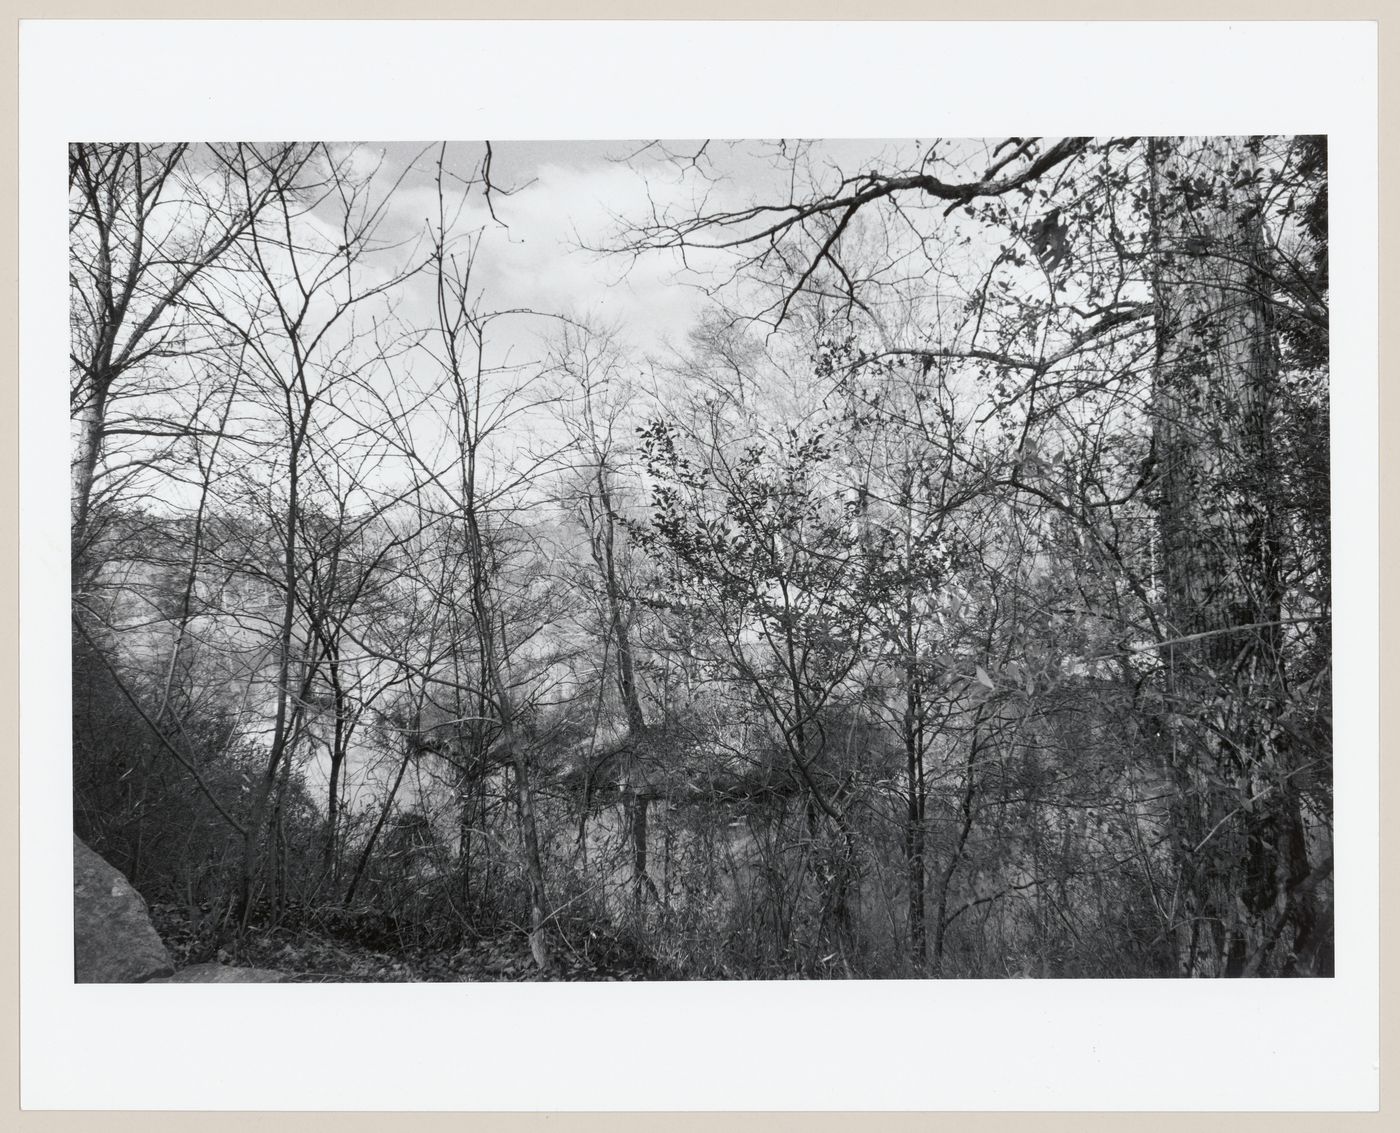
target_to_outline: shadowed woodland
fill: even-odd
[[[74,831],[131,879],[182,964],[214,959],[359,980],[1330,976],[1333,954],[1327,139],[1269,137],[559,144],[560,161],[592,162],[631,193],[557,254],[599,280],[567,310],[523,301],[503,285],[550,167],[513,145],[75,144],[69,150]],[[657,305],[685,291],[685,324],[664,336],[606,316],[608,289],[662,266]]]

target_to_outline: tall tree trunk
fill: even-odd
[[[286,531],[281,549],[283,556],[283,605],[278,632],[278,652],[273,736],[262,774],[253,785],[254,801],[243,839],[241,872],[233,922],[240,936],[246,927],[251,910],[254,890],[261,867],[262,833],[266,821],[269,801],[283,761],[288,752],[288,739],[292,732],[291,685],[296,624],[299,547],[297,533],[301,517],[300,475],[302,454],[311,423],[312,403],[306,400],[290,430],[288,466],[288,499],[285,514]],[[303,702],[309,686],[310,670],[308,666],[303,672],[299,702]]]
[[[912,658],[906,665],[906,704],[903,721],[903,736],[906,758],[906,774],[908,786],[905,847],[907,868],[908,912],[911,960],[916,968],[922,968],[926,960],[925,871],[925,788],[923,768],[923,735],[922,708],[918,692],[917,660]]]
[[[476,822],[484,817],[488,743],[487,726],[491,703],[489,694],[484,686],[485,662],[479,651],[476,681],[477,685],[471,723],[467,733],[459,793],[460,799],[459,855],[461,893],[464,907],[471,907],[473,830]]]
[[[418,723],[415,719],[413,732],[404,736],[404,750],[395,778],[374,826],[366,840],[342,902],[342,908],[350,908],[375,846],[389,815],[392,811],[397,795],[408,766],[416,752],[416,745]]]
[[[500,706],[501,740],[514,771],[522,837],[525,851],[530,911],[529,945],[536,964],[541,970],[548,970],[552,964],[545,935],[546,909],[545,889],[529,763],[518,740],[513,712],[505,682],[498,676],[496,682],[496,693]]]
[[[72,465],[72,510],[71,525],[72,551],[74,560],[73,583],[76,588],[86,583],[86,550],[92,490],[97,466],[101,451],[106,413],[106,401],[109,382],[105,376],[93,382],[86,401],[74,412],[78,433]]]
[[[1311,922],[1306,838],[1276,729],[1281,702],[1279,528],[1272,497],[1277,479],[1272,433],[1278,369],[1255,146],[1243,138],[1183,138],[1150,141],[1157,350],[1154,396],[1154,439],[1160,471],[1160,530],[1165,608],[1172,638],[1196,637],[1192,642],[1164,647],[1169,707],[1169,763],[1178,793],[1174,816],[1178,868],[1185,905],[1177,943],[1182,975],[1235,975],[1293,970],[1291,926]]]
[[[333,655],[329,661],[333,691],[333,703],[335,715],[328,780],[326,829],[323,850],[323,875],[329,878],[333,892],[336,887],[335,869],[337,858],[340,810],[341,775],[349,743],[347,724],[348,700],[341,685],[338,671],[338,655]]]
[[[523,745],[519,741],[513,696],[505,670],[505,659],[497,639],[491,604],[488,599],[488,573],[485,548],[476,515],[469,507],[466,514],[467,541],[472,573],[472,601],[484,669],[482,685],[490,688],[495,704],[500,743],[514,772],[518,809],[526,868],[530,922],[529,945],[537,966],[544,971],[552,966],[545,934],[546,900],[544,877],[538,834],[530,767]],[[474,469],[469,483],[474,485]]]
[[[633,892],[634,906],[640,909],[644,890],[650,890],[656,897],[656,890],[648,872],[648,808],[649,800],[646,794],[633,789],[631,800],[631,838],[633,849]]]
[[[646,725],[636,681],[629,622],[623,607],[623,597],[615,558],[615,523],[605,459],[600,459],[597,476],[598,497],[601,513],[592,543],[595,562],[602,576],[607,602],[611,636],[616,648],[618,689],[627,719],[629,754],[624,788],[633,854],[633,904],[640,909],[643,892],[648,890],[656,897],[656,888],[648,873],[648,819],[649,797],[644,784],[639,783]]]
[[[939,877],[935,915],[933,921],[933,933],[931,971],[934,976],[941,976],[945,949],[946,931],[951,919],[948,909],[952,880],[961,861],[974,821],[974,804],[977,788],[976,778],[981,742],[980,727],[984,708],[980,705],[975,712],[965,771],[964,787],[960,810],[961,818],[958,838]]]

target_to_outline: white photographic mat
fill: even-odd
[[[266,1109],[270,1110],[827,1109],[1370,1109],[1378,1103],[1376,106],[1375,27],[1359,23],[1184,24],[27,22],[21,28],[21,573],[22,1103],[28,1108]],[[1329,134],[1333,352],[1337,976],[1298,981],[975,981],[782,983],[75,986],[72,976],[68,494],[66,143],[76,140],[375,140],[979,137],[1004,134],[1248,134],[1268,132]]]

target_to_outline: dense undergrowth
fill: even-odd
[[[503,925],[483,934],[460,934],[423,943],[405,943],[392,920],[370,910],[309,911],[289,924],[251,923],[241,940],[222,943],[214,925],[191,917],[188,910],[176,904],[155,902],[150,905],[151,918],[178,968],[211,961],[279,971],[301,982],[485,982],[553,980],[566,981],[619,981],[684,978],[681,973],[667,970],[620,935],[577,926],[551,932],[553,964],[543,973],[534,964],[525,935],[519,929]]]

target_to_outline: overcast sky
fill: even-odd
[[[492,141],[492,183],[510,195],[493,194],[494,220],[478,187],[470,193],[460,222],[463,230],[478,229],[483,236],[473,276],[487,309],[526,307],[537,311],[585,317],[617,325],[628,342],[646,352],[681,343],[706,303],[703,287],[713,285],[729,257],[719,253],[682,263],[666,253],[603,257],[590,249],[617,245],[619,218],[638,219],[655,210],[733,207],[757,199],[786,199],[791,169],[772,157],[772,145],[758,142],[710,143],[701,167],[682,167],[636,141]],[[404,173],[404,182],[393,203],[390,221],[394,233],[407,237],[437,213],[435,174],[441,143],[365,143],[363,154],[383,154],[386,180]],[[811,162],[818,173],[883,167],[914,154],[917,142],[824,141],[811,147]],[[446,148],[445,180],[450,189],[477,175],[485,150],[482,142],[452,142]],[[697,152],[701,142],[665,143],[679,152]],[[980,159],[981,143],[962,143],[974,165]]]
[[[669,259],[659,255],[633,263],[629,258],[604,258],[586,249],[608,244],[617,226],[615,216],[647,207],[646,184],[637,172],[616,160],[636,148],[626,143],[562,142],[494,142],[491,181],[503,193],[493,194],[494,220],[478,187],[469,194],[460,221],[461,231],[480,230],[481,242],[473,272],[485,309],[528,308],[540,312],[590,318],[619,325],[630,342],[646,350],[681,341],[705,299],[697,287],[679,280]],[[389,219],[394,232],[407,236],[437,214],[435,179],[440,143],[368,143],[365,149],[385,152],[385,174],[392,178],[407,170]],[[485,150],[481,142],[448,143],[444,167],[446,187],[460,193],[463,181],[476,176]]]

